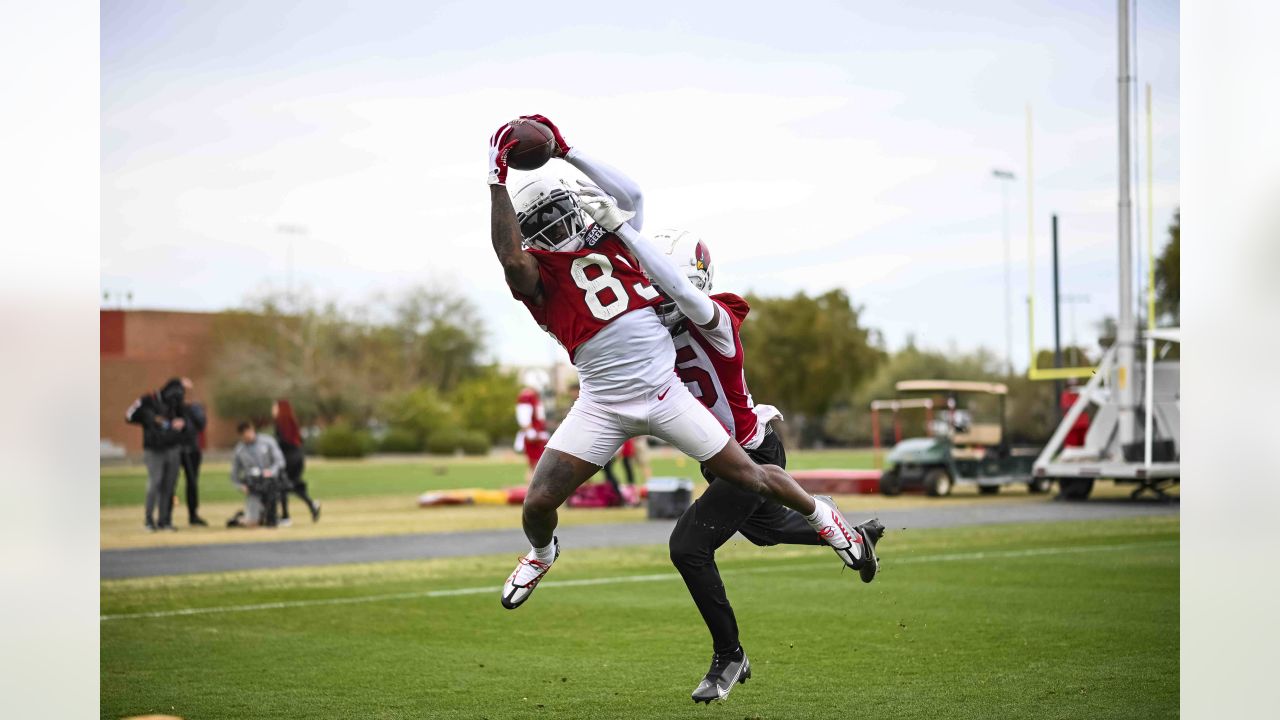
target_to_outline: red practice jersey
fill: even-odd
[[[517,420],[524,431],[533,430],[528,436],[534,438],[540,437],[545,439],[547,428],[544,409],[537,391],[530,388],[523,388],[517,396]],[[528,406],[526,413],[529,419],[527,426],[523,421],[522,414],[520,409],[521,405]]]
[[[572,361],[578,347],[593,337],[611,321],[629,312],[657,304],[660,298],[659,293],[651,286],[631,252],[619,238],[595,224],[588,229],[583,249],[577,251],[553,252],[529,248],[525,250],[538,261],[543,298],[543,305],[536,305],[528,298],[516,293],[540,326],[555,337],[568,352]]]
[[[758,416],[744,377],[744,354],[739,330],[750,309],[748,304],[742,297],[729,293],[720,293],[710,297],[730,319],[734,355],[726,356],[708,339],[702,330],[686,320],[676,330],[674,338],[677,375],[725,427],[741,445],[749,449],[757,447],[763,439],[764,429],[769,418]],[[770,415],[777,412],[769,407]]]

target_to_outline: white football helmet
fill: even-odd
[[[666,255],[668,259],[693,285],[707,294],[711,293],[714,275],[714,266],[706,243],[697,235],[689,231],[667,228],[656,232],[651,238],[655,245]],[[655,309],[663,325],[669,328],[683,320],[684,316],[675,303],[665,298]]]
[[[581,207],[577,194],[567,182],[561,179],[542,176],[535,176],[519,187],[512,196],[512,202],[517,214],[520,232],[526,244],[541,250],[560,252],[580,249],[590,220]]]

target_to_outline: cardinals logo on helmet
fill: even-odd
[[[709,266],[711,261],[708,251],[702,242],[698,242],[695,248],[695,257],[696,269],[700,271],[705,271]]]

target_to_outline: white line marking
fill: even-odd
[[[424,599],[463,596],[493,593],[496,597],[500,592],[500,585],[489,586],[322,599],[289,601],[255,604],[102,615],[100,621],[171,617],[364,603],[412,599]],[[925,555],[892,560],[881,564],[890,566],[938,562],[1003,559],[1160,547],[1179,545],[1176,540],[1155,542],[1044,548],[1003,551],[987,551]],[[681,579],[677,573],[667,572],[653,574],[541,582],[540,587],[575,587],[650,582]],[[831,567],[832,563],[814,563],[810,562],[723,571],[724,575],[764,573],[786,570]]]

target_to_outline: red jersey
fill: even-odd
[[[517,396],[517,420],[527,437],[533,439],[546,437],[546,427],[545,413],[538,392],[530,388],[523,388]],[[521,406],[526,406],[525,410],[521,411]]]
[[[583,248],[576,251],[552,252],[529,248],[525,250],[538,261],[543,300],[543,305],[536,305],[529,299],[516,292],[515,297],[522,301],[541,327],[554,336],[568,352],[572,361],[578,347],[589,340],[613,320],[632,311],[652,306],[659,302],[659,293],[652,287],[631,252],[619,238],[595,224],[588,229]]]
[[[744,448],[753,449],[763,441],[767,423],[779,415],[775,408],[766,405],[756,406],[747,388],[744,373],[744,353],[740,336],[740,328],[750,309],[746,301],[735,294],[721,293],[710,297],[729,318],[734,353],[727,357],[706,336],[704,331],[686,320],[676,329],[675,338],[677,375],[725,427]]]

